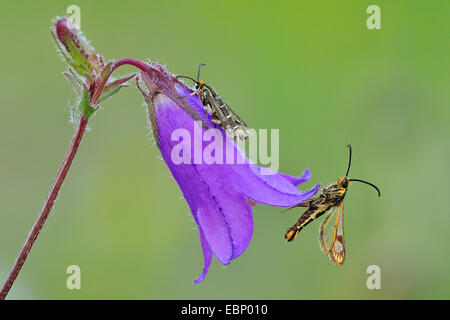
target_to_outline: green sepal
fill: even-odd
[[[108,90],[102,94],[99,100],[99,103],[110,97],[115,94],[121,89],[126,86],[121,86],[115,87]]]
[[[115,94],[121,89],[130,86],[126,83],[135,76],[135,74],[131,74],[131,75],[120,78],[109,82],[104,88],[101,96],[99,100],[99,102],[100,102],[110,97]]]
[[[69,53],[70,53],[70,57],[67,62],[68,62],[75,71],[82,76],[86,78],[90,78],[91,74],[91,68],[90,64],[86,58],[80,51],[79,49],[69,36],[65,36],[66,45],[67,45]]]
[[[80,102],[78,108],[78,113],[82,115],[86,118],[89,118],[95,113],[96,109],[91,106],[90,103],[89,95],[88,90],[84,89],[83,92],[83,94],[80,100]]]

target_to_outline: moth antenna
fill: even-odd
[[[351,166],[352,152],[352,148],[351,144],[348,144],[347,146],[349,149],[349,159],[347,171],[345,175],[345,177],[347,177]]]
[[[199,83],[201,67],[207,65],[203,63],[201,63],[198,68],[197,79],[197,83]]]
[[[378,192],[378,195],[380,198],[381,194],[381,193],[378,187],[373,184],[363,180],[357,179],[349,179],[349,181],[355,181],[364,183],[371,186]]]
[[[198,81],[197,81],[191,77],[183,75],[178,75],[176,76],[177,80],[179,78],[185,78],[190,80],[194,82],[194,83],[198,83]]]

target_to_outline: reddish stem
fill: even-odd
[[[52,208],[55,200],[67,174],[70,168],[79,146],[86,128],[88,121],[86,117],[81,117],[80,121],[69,146],[64,159],[59,169],[55,180],[43,207],[21,251],[12,268],[8,277],[4,283],[0,293],[0,300],[4,300],[10,290],[37,238],[42,228],[45,223]]]
[[[107,82],[107,81],[113,72],[119,67],[123,65],[130,65],[135,67],[141,70],[142,71],[146,71],[148,67],[146,64],[136,59],[132,58],[123,58],[114,62],[109,71],[94,93],[91,99],[91,104],[94,105],[97,103],[104,88]]]

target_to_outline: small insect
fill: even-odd
[[[249,135],[248,127],[245,123],[221,98],[210,85],[208,85],[203,81],[199,80],[201,67],[206,64],[200,64],[198,68],[197,80],[194,79],[188,76],[178,75],[177,78],[184,78],[192,80],[195,84],[195,88],[196,90],[184,98],[197,94],[199,97],[206,111],[211,114],[214,125],[215,128],[217,124],[224,129],[233,140],[245,140]]]
[[[315,219],[328,212],[328,214],[321,224],[319,231],[319,243],[323,252],[328,255],[332,263],[339,266],[344,263],[346,252],[344,237],[343,216],[344,212],[343,201],[349,186],[352,181],[362,182],[371,186],[378,192],[379,197],[381,194],[377,186],[364,180],[347,178],[350,169],[352,156],[352,149],[349,143],[349,159],[347,171],[344,177],[339,178],[336,182],[330,184],[322,188],[320,195],[314,198],[299,204],[284,211],[299,207],[303,207],[307,208],[295,225],[288,229],[284,237],[288,242],[294,240],[300,231],[307,225]]]

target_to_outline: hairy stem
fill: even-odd
[[[43,207],[21,251],[12,268],[8,277],[4,283],[0,293],[0,300],[4,300],[11,288],[31,250],[33,245],[46,221],[53,206],[55,200],[70,168],[73,160],[76,154],[86,128],[89,119],[83,116],[80,120],[67,151],[64,159],[59,169],[55,180]]]
[[[148,66],[144,63],[140,61],[133,58],[123,58],[114,62],[109,71],[102,82],[94,93],[92,98],[91,99],[91,104],[94,105],[98,102],[100,96],[105,86],[107,81],[113,72],[119,67],[123,65],[128,65],[133,66],[143,71],[147,70]]]

